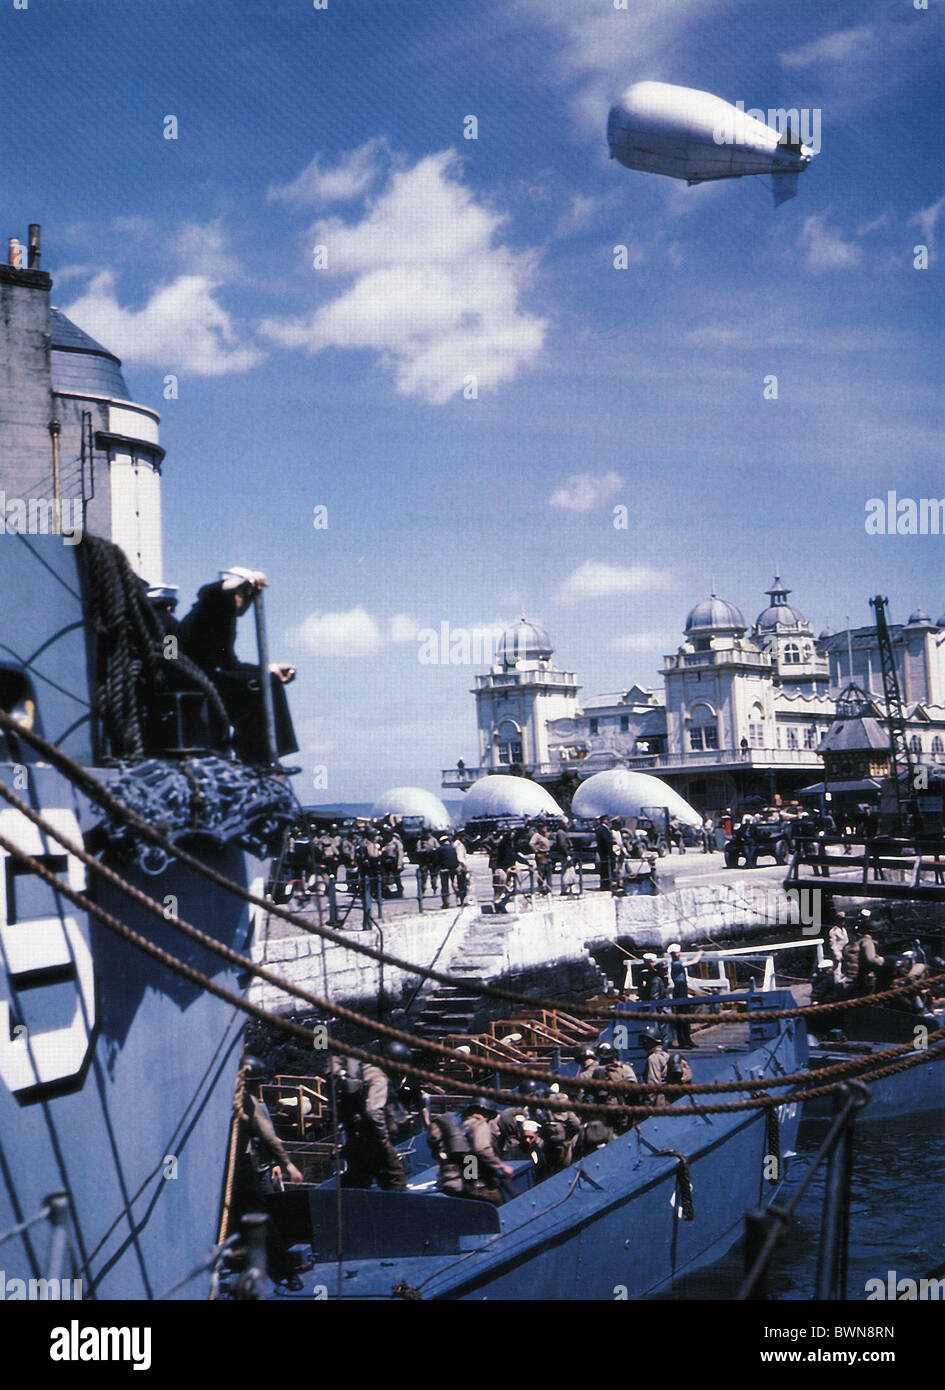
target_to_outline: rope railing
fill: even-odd
[[[444,1076],[405,1062],[392,1063],[357,1045],[321,1038],[310,1028],[270,1013],[223,986],[134,931],[81,892],[68,886],[47,866],[0,835],[0,847],[28,867],[54,889],[120,937],[182,976],[252,1017],[276,1027],[336,1055],[347,1056],[441,1087]],[[832,1087],[819,1086],[799,1093],[705,1106],[663,1108],[653,1105],[604,1104],[569,1098],[560,1101],[549,1097],[542,1103],[549,1109],[571,1109],[592,1115],[623,1115],[638,1119],[657,1112],[666,1115],[728,1113],[739,1110],[761,1108],[828,1092]],[[433,1053],[446,1053],[448,1059],[468,1065],[468,1056],[415,1037],[327,1001],[317,1001],[327,1012]],[[450,1077],[451,1088],[461,1094],[501,1101],[503,1105],[521,1104],[522,1094]],[[557,1083],[562,1088],[581,1089],[587,1084],[579,1079],[509,1062],[501,1071],[514,1076]],[[260,969],[244,957],[187,924],[180,923],[190,935],[226,959],[250,969]],[[642,1089],[654,1092],[662,1089],[642,1083],[594,1081],[594,1090],[623,1095]],[[945,1048],[945,1042],[937,1042],[923,1052],[904,1058],[892,1068],[899,1071],[922,1062]],[[714,1083],[718,1087],[730,1090],[738,1084]],[[775,1084],[785,1085],[783,1076]]]
[[[123,820],[151,843],[158,846],[180,862],[244,901],[302,929],[381,963],[445,985],[455,985],[455,976],[401,958],[281,908],[220,874],[168,838],[116,798],[81,765],[32,730],[26,730],[4,712],[0,710],[0,727],[21,736],[98,804]],[[827,1013],[893,998],[910,988],[898,986],[879,994],[767,1013],[769,1019]],[[502,988],[482,982],[470,983],[469,990],[482,997],[549,1010],[560,1008],[561,1000]],[[599,1005],[589,1005],[576,1000],[568,1005],[570,1013],[590,1020],[611,1022],[615,1016],[612,1011],[602,1012]],[[672,1021],[675,1016],[625,1008],[615,1003],[620,1018],[659,1022]],[[745,1021],[741,1013],[717,1014],[712,1015],[715,1023]],[[944,976],[929,977],[927,983],[938,983]],[[0,792],[9,799],[8,790],[0,783]],[[692,1007],[693,1000],[691,996],[681,1007]],[[20,801],[18,810],[26,805]]]
[[[71,854],[156,917],[229,962],[315,1007],[345,1021],[455,1064],[469,1065],[471,1055],[396,1028],[318,996],[236,951],[175,915],[87,853],[0,783],[0,794]],[[746,1081],[706,1083],[698,1085],[668,1083],[662,1089],[669,1095],[709,1094],[752,1089],[761,1085],[804,1084],[810,1073],[794,1073],[787,1077]],[[900,1055],[913,1049],[914,1044],[906,1043],[885,1053],[853,1058],[822,1070],[818,1077],[843,1075],[863,1070],[871,1061]],[[510,1062],[500,1071],[525,1079],[545,1079],[578,1089],[585,1086],[574,1078]],[[625,1083],[600,1080],[593,1088],[613,1094],[653,1090],[646,1082]],[[764,1009],[757,1011],[767,1021],[783,1011]],[[642,1015],[646,1018],[674,1017],[653,1011]],[[265,1019],[276,1024],[279,1016],[264,1010]],[[66,888],[56,876],[51,876],[51,885]],[[745,1022],[745,1015],[736,1015],[738,1022]],[[934,1040],[938,1035],[934,1032],[928,1035]],[[31,860],[41,869],[46,868]]]

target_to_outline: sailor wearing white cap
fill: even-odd
[[[687,967],[697,963],[702,957],[702,951],[691,954],[684,963],[680,943],[671,943],[667,949],[669,960],[669,972],[673,999],[681,999],[689,997]],[[692,1041],[690,1026],[686,1010],[680,1008],[673,1011],[676,1019],[675,1026],[677,1048],[690,1050],[698,1045]]]
[[[180,638],[183,653],[204,670],[217,687],[235,730],[237,751],[248,763],[269,763],[273,753],[266,747],[258,667],[239,661],[235,651],[237,621],[268,582],[264,573],[240,566],[219,571],[219,580],[200,588],[194,606],[181,623]],[[298,751],[287,703],[282,687],[296,675],[294,666],[276,663],[270,666],[277,756]]]

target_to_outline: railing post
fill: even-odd
[[[261,1299],[263,1290],[263,1283],[267,1274],[266,1235],[269,1219],[267,1215],[257,1212],[247,1214],[242,1221],[242,1228],[246,1243],[246,1267],[238,1283],[238,1296],[242,1299]]]
[[[418,911],[422,914],[424,910],[423,903],[423,889],[422,868],[418,865],[416,868],[416,881],[417,891]]]
[[[846,1243],[849,1203],[849,1189],[854,1131],[853,1119],[856,1111],[851,1111],[835,1146],[829,1156],[826,1175],[816,1280],[815,1298],[819,1300],[843,1300],[846,1295],[845,1269],[841,1272]],[[850,1094],[849,1088],[841,1083],[834,1092],[834,1110],[835,1116],[847,1104]]]
[[[257,640],[257,656],[261,687],[263,718],[268,758],[270,765],[275,766],[278,760],[275,727],[274,710],[269,663],[268,644],[264,604],[261,590],[257,590],[254,603],[254,611]]]
[[[743,1269],[746,1279],[750,1274],[763,1249],[769,1226],[768,1214],[762,1210],[754,1210],[745,1214],[744,1255]],[[752,1301],[762,1301],[767,1299],[767,1262],[762,1267],[751,1288],[748,1298]]]
[[[68,1225],[69,1221],[69,1204],[67,1196],[63,1191],[51,1195],[47,1200],[50,1221],[52,1228],[52,1234],[48,1259],[48,1280],[60,1280],[65,1256],[69,1243]]]

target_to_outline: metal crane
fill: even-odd
[[[887,599],[878,595],[868,600],[876,615],[876,629],[882,672],[891,756],[891,770],[895,787],[900,831],[917,831],[922,827],[911,754],[908,743],[900,689],[886,615]],[[901,774],[903,767],[906,773],[905,787]]]

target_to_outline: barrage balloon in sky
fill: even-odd
[[[754,175],[770,175],[775,206],[795,195],[798,174],[804,171],[819,149],[819,112],[769,111],[767,124],[763,112],[746,111],[743,102],[731,103],[708,92],[650,81],[631,85],[611,108],[606,129],[611,156],[628,168],[686,180],[689,184]],[[803,143],[802,133],[807,135],[809,143]]]

